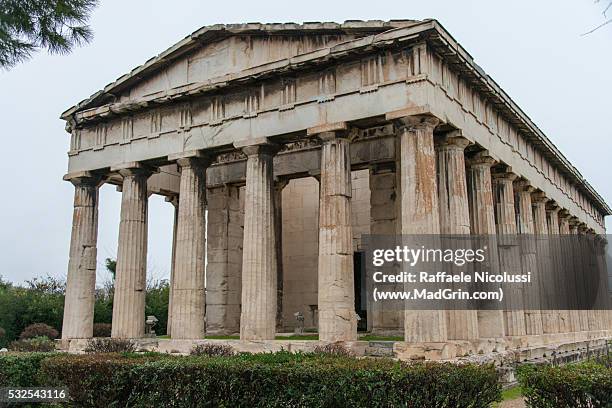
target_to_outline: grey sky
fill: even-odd
[[[66,170],[69,138],[59,117],[61,112],[202,26],[217,23],[260,22],[343,21],[347,19],[437,18],[550,138],[608,202],[612,203],[611,163],[612,141],[610,96],[612,92],[612,52],[612,24],[584,38],[580,34],[601,23],[603,6],[590,0],[440,1],[431,0],[409,1],[362,0],[342,1],[227,1],[223,2],[139,0],[103,0],[91,20],[95,35],[93,43],[67,56],[51,56],[40,52],[32,60],[0,74],[0,117],[3,152],[0,164],[3,198],[0,202],[0,236],[1,276],[16,282],[47,274],[65,278],[71,225],[73,187],[60,179]],[[161,198],[153,196],[150,202],[149,225],[149,276],[158,279],[169,275],[173,208]],[[98,281],[106,277],[103,266],[104,258],[116,255],[120,196],[111,186],[101,189],[98,249]],[[612,231],[612,219],[608,216],[607,227]]]

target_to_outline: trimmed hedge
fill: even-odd
[[[493,402],[500,399],[501,389],[494,366],[461,365],[432,363],[422,363],[411,365],[384,359],[364,359],[308,353],[296,354],[281,352],[272,354],[240,355],[229,357],[175,357],[153,354],[138,356],[131,354],[64,355],[43,360],[40,373],[48,385],[67,385],[75,405],[93,407],[120,406],[148,407],[153,406],[176,407],[337,407],[350,406],[423,408],[436,407],[487,407]]]
[[[19,387],[32,387],[40,385],[39,376],[40,367],[43,360],[57,355],[55,353],[41,352],[35,353],[8,353],[0,354],[0,387],[12,386]]]
[[[593,362],[585,362],[561,366],[539,365],[525,365],[518,368],[518,377],[528,406],[534,408],[612,408],[612,368]]]

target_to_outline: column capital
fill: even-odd
[[[212,162],[212,156],[205,153],[199,150],[194,150],[190,151],[184,152],[168,155],[168,160],[176,162],[176,163],[180,168],[185,167],[193,167],[197,166],[202,167],[208,167]]]
[[[532,193],[532,203],[535,205],[544,205],[550,200],[546,195],[545,193],[539,190]]]
[[[569,220],[568,221],[571,227],[578,227],[580,223],[580,220],[575,216],[570,216]]]
[[[514,187],[516,191],[522,193],[531,194],[535,191],[535,187],[531,185],[529,180],[522,178],[520,178],[514,181]]]
[[[111,172],[115,172],[119,174],[124,177],[142,175],[147,177],[154,173],[158,172],[158,170],[148,165],[144,164],[140,162],[129,162],[116,165],[111,167]]]
[[[491,173],[491,175],[492,179],[510,182],[514,182],[518,177],[518,175],[512,172],[512,171],[511,167],[509,167],[505,170],[495,171]]]
[[[247,157],[260,155],[273,156],[280,150],[280,145],[270,142],[266,136],[261,138],[251,139],[234,143],[234,147],[242,151]]]
[[[427,114],[421,115],[403,116],[399,116],[394,118],[392,114],[387,114],[387,119],[392,121],[398,130],[405,130],[410,131],[425,130],[433,132],[436,127],[441,123],[440,119],[432,115]]]
[[[71,182],[75,186],[89,186],[96,187],[100,184],[102,180],[102,176],[93,173],[88,171],[82,171],[80,172],[69,173],[63,176],[63,180]]]
[[[497,160],[492,156],[490,154],[488,150],[483,150],[478,152],[466,159],[466,164],[471,167],[480,166],[486,166],[490,167],[497,163]]]
[[[553,200],[551,200],[546,203],[546,212],[552,214],[557,214],[561,211],[561,207]]]
[[[463,151],[471,142],[466,138],[462,134],[460,130],[456,130],[448,133],[436,139],[436,149],[455,149]]]
[[[559,218],[566,219],[568,220],[568,223],[571,216],[570,212],[566,209],[560,209],[559,214]]]

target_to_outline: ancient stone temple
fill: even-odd
[[[147,247],[147,198],[152,194],[163,195],[175,210],[168,334],[175,340],[200,339],[212,334],[239,334],[243,341],[272,341],[278,332],[292,331],[301,312],[306,329],[318,330],[320,341],[356,341],[358,331],[405,336],[405,348],[466,342],[572,342],[609,337],[612,323],[608,312],[591,313],[583,325],[552,324],[544,312],[504,313],[446,313],[442,311],[385,311],[366,300],[361,237],[365,234],[499,234],[605,234],[604,219],[612,210],[546,136],[436,20],[395,20],[334,23],[212,25],[198,30],[63,113],[71,139],[66,179],[75,186],[74,213],[62,338],[68,340],[92,337],[96,256],[98,189],[102,183],[115,184],[122,195],[112,329],[113,338],[141,338],[145,332],[145,294]]]

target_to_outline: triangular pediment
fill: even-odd
[[[64,112],[61,118],[65,118],[75,112],[100,106],[109,102],[126,102],[187,85],[207,82],[212,79],[239,72],[253,67],[303,54],[365,36],[415,24],[415,20],[392,20],[387,22],[375,20],[376,21],[347,21],[343,23],[321,23],[317,22],[298,24],[291,23],[277,24],[262,24],[258,23],[246,24],[218,25],[204,27],[182,40],[155,57],[109,84],[102,90]]]

